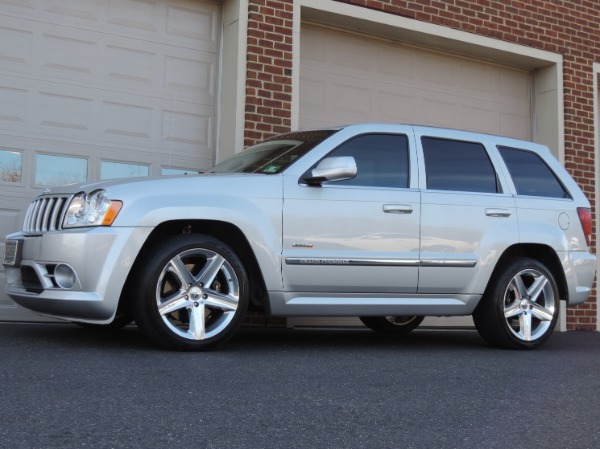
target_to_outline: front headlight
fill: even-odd
[[[97,190],[88,195],[84,192],[80,192],[73,197],[68,207],[63,223],[63,228],[69,228],[87,226],[110,226],[116,217],[122,206],[122,201],[109,200],[105,190]]]

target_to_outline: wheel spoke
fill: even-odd
[[[515,301],[515,302],[511,304],[508,308],[505,308],[504,313],[505,318],[508,319],[521,315],[523,311],[520,306],[519,302]]]
[[[536,303],[532,302],[531,305],[533,308],[531,309],[531,313],[537,318],[542,321],[550,321],[553,319],[554,315],[553,311],[550,310]]]
[[[173,312],[181,309],[186,307],[189,303],[186,298],[183,292],[178,292],[170,298],[163,302],[159,304],[159,312],[162,317]]]
[[[527,293],[532,302],[536,302],[540,294],[544,289],[548,283],[548,280],[544,276],[536,277],[534,281],[527,291]]]
[[[223,257],[215,253],[213,257],[207,258],[207,262],[201,271],[198,277],[198,281],[202,283],[207,286],[210,286],[221,269],[225,261]]]
[[[511,284],[513,285],[516,298],[514,299],[520,300],[526,297],[527,297],[527,290],[522,278],[520,274],[519,274],[512,279]]]
[[[190,312],[189,329],[188,333],[196,340],[203,340],[205,337],[205,328],[206,324],[205,307],[203,304],[199,304],[199,305],[191,308]]]
[[[224,311],[233,311],[237,310],[238,306],[238,298],[231,295],[227,295],[221,294],[211,290],[207,292],[208,297],[205,301],[206,306],[211,307],[217,308]]]
[[[522,338],[526,341],[530,341],[532,334],[532,317],[531,313],[524,313],[519,316],[520,332],[522,334]]]
[[[169,266],[169,270],[177,276],[183,286],[187,286],[191,284],[195,283],[194,276],[190,272],[181,259],[180,256],[176,256],[170,261]]]

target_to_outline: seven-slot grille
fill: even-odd
[[[45,195],[34,200],[30,205],[27,211],[23,228],[23,232],[27,234],[36,234],[61,229],[62,222],[69,200],[70,196],[49,196]]]

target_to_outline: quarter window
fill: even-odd
[[[408,140],[405,135],[379,134],[365,134],[344,142],[327,156],[353,156],[357,166],[357,175],[352,179],[341,181],[336,181],[334,185],[351,185],[356,186],[379,187],[408,188],[409,184],[409,171]]]
[[[422,142],[424,154],[426,171],[426,184],[428,189],[489,193],[496,193],[501,190],[497,181],[497,176],[484,146],[479,143],[443,139],[428,137],[422,137]]]
[[[530,151],[506,147],[498,147],[499,151],[510,173],[518,195],[558,198],[571,198],[554,173],[538,155]]]

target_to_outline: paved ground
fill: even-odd
[[[69,325],[0,323],[0,448],[280,448],[545,448],[600,448],[600,332],[573,332],[556,335],[541,349],[529,352],[496,350],[484,344],[474,331],[416,331],[404,340],[389,339],[364,330],[314,330],[306,331],[245,329],[221,350],[209,353],[176,353],[150,347],[134,326],[108,336]]]

